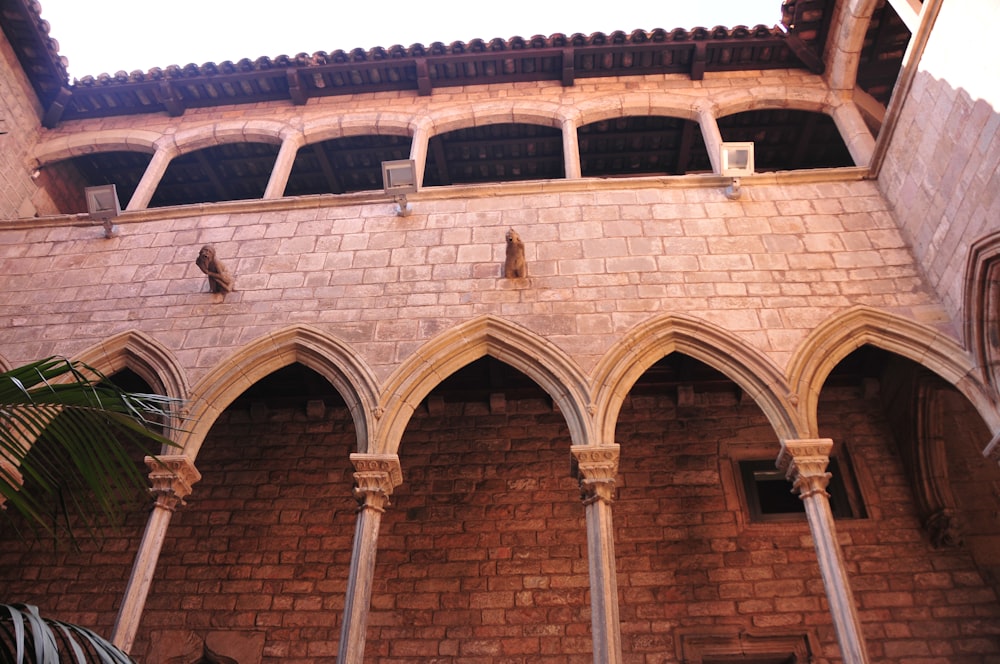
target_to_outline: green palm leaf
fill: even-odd
[[[72,525],[78,515],[89,529],[98,518],[114,523],[120,517],[123,507],[148,486],[144,472],[134,463],[136,454],[155,456],[174,443],[160,432],[178,418],[180,400],[160,395],[131,393],[120,389],[93,368],[53,356],[0,374],[0,495],[13,510],[25,516],[29,522],[55,535],[72,534]],[[61,504],[62,526],[52,522],[52,504]]]

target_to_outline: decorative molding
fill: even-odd
[[[165,455],[158,457],[145,457],[145,462],[150,471],[149,476],[152,486],[150,492],[155,498],[157,506],[172,511],[179,505],[185,504],[184,499],[192,493],[192,485],[201,479],[201,474],[186,455]]]
[[[613,501],[621,447],[617,444],[599,446],[581,445],[571,446],[572,462],[571,475],[578,480],[583,501],[588,504],[598,500],[608,503]]]
[[[781,441],[782,449],[776,463],[777,467],[785,472],[788,479],[793,482],[793,491],[797,492],[802,499],[818,494],[828,495],[826,491],[831,475],[826,469],[829,463],[829,455],[834,443],[831,439],[801,439],[799,440],[785,440]]]
[[[356,470],[354,477],[356,485],[353,491],[355,497],[361,505],[361,509],[369,508],[382,512],[389,503],[389,498],[395,487],[402,483],[402,473],[398,456],[393,454],[363,454],[355,453],[350,455],[350,459]]]

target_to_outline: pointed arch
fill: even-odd
[[[186,376],[172,353],[164,346],[146,333],[136,330],[122,332],[102,341],[78,354],[75,359],[95,369],[105,375],[111,375],[124,369],[132,370],[149,385],[152,390],[166,396],[182,399],[186,398],[189,392]]]
[[[155,393],[182,400],[187,398],[189,388],[186,376],[173,354],[163,345],[147,334],[136,329],[119,333],[79,353],[74,359],[87,365],[104,375],[110,376],[127,368],[136,373],[150,388]],[[175,413],[166,432],[179,432],[183,425],[181,418],[182,413]]]
[[[623,402],[638,379],[657,361],[673,352],[684,353],[724,373],[753,398],[769,420],[778,438],[797,437],[799,428],[793,408],[789,406],[787,384],[780,370],[770,361],[731,333],[709,322],[685,315],[666,314],[645,322],[633,328],[608,351],[598,364],[594,374],[596,397],[596,424],[600,440],[608,444],[614,442],[616,424]]]
[[[992,431],[1000,430],[1000,415],[997,405],[976,375],[974,366],[967,352],[955,341],[940,331],[890,313],[859,305],[826,320],[807,337],[795,352],[789,366],[789,381],[799,395],[808,425],[806,437],[818,436],[817,410],[820,393],[832,369],[849,354],[861,346],[868,344],[904,357],[930,370],[956,387],[972,403]]]
[[[204,439],[221,413],[241,394],[258,381],[277,370],[294,363],[300,363],[326,378],[343,398],[352,416],[358,441],[358,452],[368,452],[370,426],[369,417],[375,408],[377,391],[374,377],[367,365],[360,360],[358,353],[343,342],[319,330],[307,325],[293,325],[269,334],[252,342],[228,358],[202,378],[192,389],[190,416],[193,423],[184,440],[184,451],[192,460],[196,458]]]
[[[506,363],[525,374],[545,390],[558,406],[566,420],[573,444],[582,445],[592,443],[588,413],[589,393],[586,379],[571,358],[549,341],[512,323],[488,314],[451,329],[431,340],[419,349],[396,370],[387,382],[380,403],[381,419],[375,453],[396,453],[407,425],[413,413],[427,394],[438,384],[457,370],[486,355]]]
[[[1000,233],[994,233],[979,239],[971,246],[966,267],[965,290],[961,306],[965,347],[971,351],[978,366],[980,376],[992,387],[995,394],[1000,392]]]

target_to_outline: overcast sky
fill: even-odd
[[[780,0],[515,0],[478,3],[467,0],[374,0],[350,2],[343,0],[300,0],[279,2],[254,0],[41,0],[43,18],[51,25],[50,35],[60,43],[60,54],[68,58],[71,77],[189,64],[324,51],[420,44],[523,36],[623,31],[764,24],[770,26],[780,23]]]

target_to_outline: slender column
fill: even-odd
[[[286,137],[282,142],[262,199],[273,199],[282,197],[294,163],[295,158],[303,140],[301,134],[290,137]]]
[[[578,137],[576,121],[568,119],[562,123],[562,140],[564,155],[564,167],[566,179],[578,179],[582,177],[582,171]]]
[[[127,211],[146,209],[170,162],[175,155],[175,150],[161,147],[155,151],[152,158],[126,207]]]
[[[155,503],[138,550],[130,577],[111,637],[112,644],[128,653],[132,647],[171,517],[177,506],[184,504],[184,500],[191,492],[191,486],[202,477],[188,457],[180,455],[165,455],[157,458],[146,457],[145,461],[150,470],[151,492],[155,497]]]
[[[429,145],[430,131],[427,126],[422,124],[416,128],[412,137],[411,142],[410,159],[414,160],[416,172],[416,179],[419,186],[423,184]]]
[[[337,660],[338,664],[361,664],[363,660],[367,622],[370,606],[379,528],[382,514],[389,503],[389,498],[394,488],[403,481],[398,455],[351,454],[351,460],[357,470],[354,474],[356,485],[354,493],[360,504],[353,546]]]
[[[593,660],[594,664],[619,664],[622,660],[621,641],[611,502],[613,501],[620,449],[618,444],[600,446],[578,445],[571,447],[573,476],[578,479],[584,504],[587,530],[592,622]]]
[[[852,100],[835,108],[832,113],[832,117],[847,147],[852,158],[857,166],[869,166],[875,144],[875,140],[867,126],[857,106]]]
[[[712,168],[713,173],[717,174],[721,173],[720,153],[722,141],[721,133],[718,126],[717,120],[711,109],[702,108],[698,111],[700,127]]]
[[[820,569],[844,664],[868,664],[867,652],[841,549],[837,540],[834,522],[826,490],[831,474],[826,472],[833,443],[830,439],[782,440],[782,449],[776,465],[786,472],[786,477],[793,482],[793,490],[798,493],[803,502],[818,558]]]

